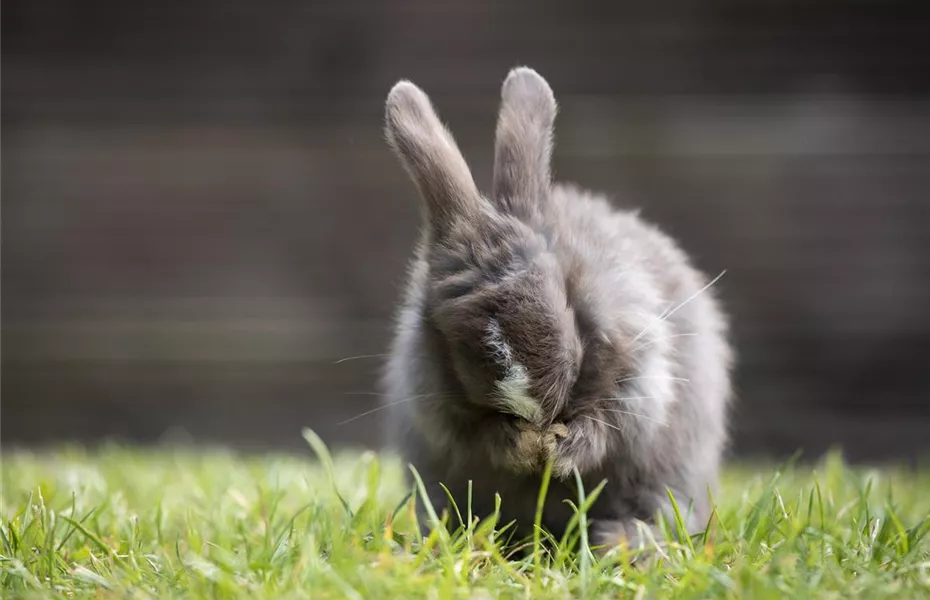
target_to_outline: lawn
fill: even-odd
[[[2,508],[0,514],[0,590],[3,598],[234,598],[697,598],[930,598],[930,472],[890,468],[871,470],[848,467],[836,453],[807,466],[730,465],[717,496],[718,509],[706,533],[671,545],[630,567],[622,551],[596,559],[581,535],[571,535],[550,549],[542,532],[522,555],[502,546],[504,524],[489,519],[460,528],[455,535],[418,536],[402,465],[394,457],[355,453],[330,454],[317,442],[317,456],[240,456],[220,450],[102,448],[90,451],[72,447],[40,453],[5,453],[2,457]],[[463,521],[469,523],[467,500],[459,505]]]

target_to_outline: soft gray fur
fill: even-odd
[[[412,266],[385,378],[392,443],[423,477],[437,510],[447,503],[442,481],[462,506],[472,479],[474,514],[484,517],[493,512],[495,491],[502,495],[503,523],[515,519],[524,534],[531,529],[542,470],[551,458],[554,477],[542,523],[559,535],[572,515],[563,498],[577,499],[573,471],[577,467],[588,491],[607,478],[607,486],[589,514],[596,543],[607,545],[636,541],[639,520],[654,527],[656,515],[669,509],[666,489],[672,491],[692,530],[702,529],[710,514],[708,492],[715,488],[725,441],[731,362],[726,321],[705,278],[671,239],[633,213],[615,210],[602,196],[549,180],[556,103],[548,83],[534,71],[525,67],[512,70],[504,82],[496,139],[492,195],[479,193],[466,162],[423,91],[405,80],[393,87],[386,101],[386,137],[418,188],[424,205],[424,226]]]

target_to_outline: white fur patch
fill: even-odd
[[[494,319],[488,323],[486,342],[491,349],[494,357],[498,362],[506,367],[505,377],[497,383],[499,398],[503,410],[530,421],[536,421],[539,416],[539,405],[529,394],[530,379],[525,367],[514,360],[512,349],[503,337],[499,324]]]
[[[516,415],[529,421],[534,421],[538,418],[539,406],[528,393],[530,380],[524,366],[514,363],[508,370],[506,377],[497,383],[497,386],[506,409]]]

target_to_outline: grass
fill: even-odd
[[[621,552],[597,559],[579,532],[547,551],[543,532],[532,537],[529,555],[510,555],[500,542],[504,525],[490,519],[459,528],[456,534],[419,535],[400,462],[389,456],[344,453],[332,457],[311,433],[318,459],[283,456],[243,457],[219,450],[135,450],[118,447],[89,450],[70,448],[40,453],[6,453],[2,458],[2,507],[0,517],[0,590],[3,598],[469,598],[930,598],[930,472],[899,469],[868,470],[851,468],[835,453],[811,467],[733,465],[727,470],[718,497],[718,510],[707,532],[658,553],[650,563],[630,568]],[[463,522],[470,523],[467,501],[458,505]]]

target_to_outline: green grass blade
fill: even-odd
[[[543,513],[552,473],[553,464],[550,459],[546,465],[538,492],[533,532],[533,556],[534,574],[538,576],[541,571],[541,561],[542,557],[541,538]]]

